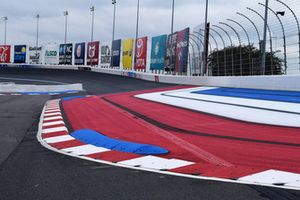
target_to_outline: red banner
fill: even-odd
[[[147,37],[142,37],[144,38],[138,38],[136,42],[135,55],[135,70],[140,69],[144,69],[145,71],[146,67],[147,51]]]
[[[99,50],[100,42],[98,41],[94,42],[89,42],[87,45],[87,65],[98,65],[99,63]]]
[[[0,63],[10,63],[10,62],[11,46],[9,45],[0,45]]]

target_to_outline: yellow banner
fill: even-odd
[[[133,57],[133,47],[134,39],[130,38],[131,39],[123,40],[123,42],[122,47],[123,45],[122,52],[122,59],[123,69],[131,70],[132,69]]]

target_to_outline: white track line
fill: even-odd
[[[105,152],[110,151],[109,149],[98,147],[91,145],[87,144],[89,145],[85,145],[74,147],[62,149],[62,151],[68,152],[76,155],[87,155],[92,154]]]
[[[68,141],[75,140],[75,138],[74,138],[69,135],[62,135],[64,136],[60,136],[48,138],[44,139],[45,142],[49,144],[55,143]]]
[[[45,129],[42,131],[42,134],[54,133],[55,132],[68,131],[66,127],[64,126],[60,126],[62,127],[58,127]]]

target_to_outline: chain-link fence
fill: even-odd
[[[197,51],[197,46],[204,47],[204,33],[199,33],[201,28],[195,29],[193,34],[199,34],[199,42],[191,41],[192,48],[190,48],[191,74],[198,74],[200,70],[196,70],[197,68],[204,68],[207,75],[219,76],[246,75],[262,75],[262,49],[263,41],[264,19],[266,5],[264,0],[254,0],[242,10],[237,11],[234,15],[224,18],[220,18],[218,22],[212,22],[210,25],[208,49],[208,66],[203,66],[202,60],[204,59],[203,50]],[[300,17],[300,0],[269,0],[268,13],[269,11],[267,28],[265,75],[294,74],[300,74],[300,29],[299,25]]]

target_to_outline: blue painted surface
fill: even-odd
[[[86,96],[73,96],[69,97],[61,98],[64,100],[62,101],[67,101],[80,98],[86,98]]]
[[[215,88],[217,89],[212,89],[200,91],[195,91],[191,93],[220,96],[230,97],[243,98],[254,99],[263,100],[276,101],[285,102],[296,103],[300,103],[300,92],[286,91],[265,90],[251,89],[230,88]]]
[[[69,91],[65,91],[53,92],[21,92],[18,94],[31,95],[42,95],[57,94],[63,94],[71,92],[77,92],[79,91],[70,90]]]
[[[167,154],[169,151],[160,147],[146,144],[142,144],[124,141],[110,138],[102,134],[92,130],[86,129],[82,129],[84,130],[79,130],[72,133],[71,136],[82,142],[93,145],[95,146],[123,152],[129,153],[133,153],[143,155],[154,155]]]

